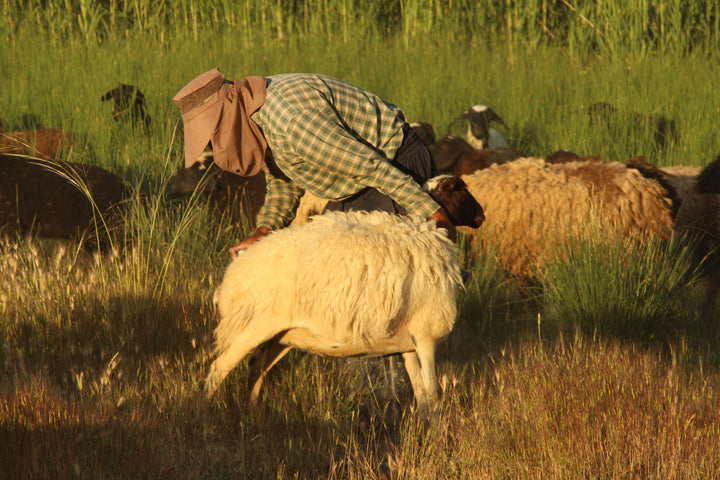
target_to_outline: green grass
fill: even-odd
[[[694,265],[691,250],[677,245],[666,245],[651,240],[649,245],[642,245],[628,240],[606,239],[595,240],[592,246],[585,242],[579,242],[571,247],[571,254],[562,261],[548,267],[542,277],[544,309],[549,318],[544,320],[560,322],[566,327],[577,327],[591,335],[595,332],[609,332],[643,338],[650,338],[684,321],[693,320],[692,315],[688,316],[688,304],[684,301],[690,288],[700,282],[700,266]]]
[[[640,155],[659,165],[703,165],[720,153],[717,133],[720,96],[713,83],[717,70],[718,7],[711,2],[644,1],[629,11],[623,2],[290,1],[256,2],[130,1],[42,2],[4,1],[0,33],[7,47],[0,51],[0,114],[7,130],[40,125],[70,129],[88,149],[75,149],[69,159],[102,165],[148,193],[146,203],[132,203],[124,240],[129,247],[114,254],[89,254],[71,242],[11,239],[0,246],[0,478],[382,478],[612,478],[703,479],[720,477],[720,355],[716,310],[713,324],[700,321],[704,292],[686,251],[657,243],[639,249],[609,238],[592,245],[578,244],[567,261],[553,266],[530,288],[505,274],[488,251],[470,267],[473,277],[460,296],[457,325],[437,354],[443,393],[438,412],[429,423],[419,423],[409,410],[399,422],[381,415],[349,389],[350,377],[343,363],[294,352],[271,372],[260,409],[247,408],[246,364],[232,373],[215,399],[206,403],[200,392],[211,357],[214,314],[211,297],[227,262],[227,248],[247,233],[220,222],[198,201],[175,202],[168,194],[170,178],[181,162],[180,117],[170,98],[194,76],[217,65],[230,77],[308,71],[330,74],[360,85],[403,107],[409,119],[431,122],[442,136],[454,117],[477,102],[491,105],[512,128],[503,132],[512,144],[530,155],[544,156],[560,148],[617,161]],[[605,100],[624,112],[656,113],[676,121],[680,135],[675,143],[658,148],[650,133],[622,120],[610,128],[592,125],[581,109]],[[113,121],[101,95],[121,82],[136,85],[145,94],[152,123],[148,131]]]

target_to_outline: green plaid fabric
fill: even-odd
[[[405,120],[402,110],[355,86],[327,76],[312,74],[286,74],[268,77],[267,96],[265,103],[251,118],[261,127],[275,160],[265,167],[268,188],[264,205],[258,216],[258,226],[264,225],[274,229],[287,226],[294,217],[301,196],[306,190],[319,197],[334,200],[342,200],[368,187],[373,187],[390,197],[409,212],[428,217],[439,208],[438,204],[409,176],[392,166],[391,161],[403,140],[402,128]]]

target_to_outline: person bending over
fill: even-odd
[[[326,210],[381,210],[393,213],[411,213],[434,219],[439,227],[446,229],[451,240],[455,240],[455,228],[444,210],[420,186],[436,174],[436,168],[430,152],[407,122],[401,109],[358,87],[338,79],[318,74],[283,74],[266,77],[249,76],[237,81],[230,81],[216,68],[196,77],[176,94],[173,100],[179,109],[184,122],[185,166],[191,167],[210,144],[217,167],[241,176],[252,176],[263,170],[268,183],[264,205],[259,212],[254,233],[229,249],[233,257],[272,231],[289,225],[293,219],[302,195],[306,191],[329,201]]]

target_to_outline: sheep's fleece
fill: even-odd
[[[673,225],[671,201],[666,190],[656,181],[645,178],[637,171],[617,162],[577,161],[560,164],[550,164],[539,158],[525,158],[463,176],[468,188],[485,210],[486,220],[479,234],[485,242],[493,245],[500,264],[513,275],[532,275],[568,248],[568,243],[572,237],[589,238],[602,230],[610,229],[625,237],[633,237],[639,234],[652,234],[667,238],[671,234]]]
[[[418,355],[406,363],[419,406],[431,405],[436,397],[436,380],[434,370],[434,351],[436,343],[450,332],[455,322],[457,288],[462,282],[454,244],[435,223],[416,216],[402,216],[379,212],[331,212],[312,217],[308,223],[275,231],[237,256],[229,266],[214,297],[221,319],[215,331],[218,357],[212,365],[206,383],[206,392],[211,395],[229,372],[256,347],[268,342],[330,356],[403,354]]]

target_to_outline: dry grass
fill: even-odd
[[[573,478],[717,478],[720,474],[720,377],[715,355],[702,352],[718,343],[710,334],[703,345],[689,345],[686,334],[657,341],[611,334],[596,338],[562,328],[536,325],[532,316],[539,302],[522,300],[516,286],[487,262],[475,269],[476,279],[461,299],[461,314],[457,328],[439,351],[439,368],[443,381],[442,401],[434,419],[420,424],[408,407],[401,421],[368,406],[367,399],[349,389],[350,379],[344,364],[296,352],[271,374],[263,406],[256,410],[247,408],[244,365],[231,375],[216,399],[206,403],[200,389],[207,367],[213,316],[209,295],[215,280],[186,281],[198,267],[191,259],[182,259],[168,272],[163,289],[137,281],[137,264],[162,266],[162,260],[138,262],[138,251],[102,257],[32,242],[3,250],[0,265],[9,280],[2,284],[2,338],[0,396],[0,461],[4,478],[382,478],[413,479],[436,478]]]

